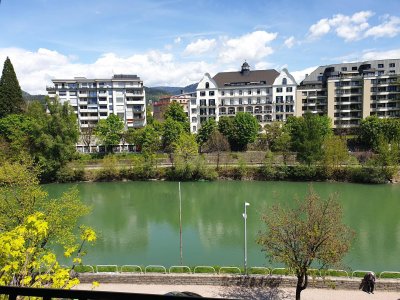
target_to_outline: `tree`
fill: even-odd
[[[128,132],[132,132],[127,139],[128,142],[140,148],[145,160],[148,161],[152,159],[156,151],[160,149],[161,140],[160,142],[160,133],[151,125],[147,125],[146,127],[138,129],[128,130]]]
[[[76,156],[76,146],[79,136],[79,130],[77,124],[76,116],[71,106],[66,102],[61,104],[58,98],[50,99],[46,99],[47,112],[41,103],[35,102],[28,107],[27,115],[33,120],[33,125],[29,132],[30,140],[29,151],[35,162],[42,166],[41,180],[45,181],[49,181],[54,179],[58,171]]]
[[[167,108],[164,114],[164,118],[166,121],[169,117],[170,118],[182,124],[182,125],[186,132],[190,132],[190,126],[188,118],[186,113],[185,113],[182,105],[175,101],[173,101]]]
[[[354,237],[354,232],[342,223],[342,207],[337,201],[335,195],[330,195],[327,200],[321,199],[311,188],[303,201],[297,201],[297,206],[293,208],[284,207],[276,205],[268,209],[268,213],[262,214],[262,220],[266,226],[266,231],[260,232],[257,241],[262,247],[270,261],[275,261],[283,263],[294,271],[297,278],[296,295],[296,300],[299,300],[301,291],[307,288],[308,282],[308,271],[311,265],[324,269],[338,264],[349,250],[351,242]]]
[[[42,181],[54,180],[58,171],[77,155],[75,146],[78,140],[78,129],[75,115],[71,107],[66,103],[62,104],[56,99],[53,100],[47,99],[48,114],[43,106],[38,102],[34,102],[28,106],[27,113],[23,115],[8,115],[0,120],[0,135],[8,146],[6,157],[13,160],[17,159],[21,156],[25,156],[27,152],[32,160],[42,168],[40,176]]]
[[[214,130],[205,144],[206,152],[216,152],[217,154],[217,170],[219,169],[220,157],[221,152],[225,151],[229,151],[230,147],[229,148],[229,143],[226,137],[219,132],[218,130]]]
[[[202,147],[207,141],[211,135],[217,128],[217,124],[215,120],[213,119],[209,119],[201,124],[201,126],[196,137],[196,140],[200,147],[200,153],[202,148]]]
[[[21,89],[16,75],[12,64],[9,58],[7,57],[4,63],[2,74],[0,81],[0,119],[10,114],[17,114],[22,112],[24,106],[24,102]]]
[[[268,144],[268,148],[273,151],[277,151],[275,150],[274,149],[274,144],[277,139],[282,135],[283,131],[283,124],[280,122],[272,122],[272,123],[264,125],[265,135],[266,133],[266,139]]]
[[[229,141],[230,143],[230,139],[233,137],[233,130],[234,132],[233,123],[233,118],[225,116],[223,116],[219,118],[218,124],[218,128],[219,132],[223,134]]]
[[[84,128],[81,128],[81,134],[80,132],[81,139],[85,146],[86,146],[89,148],[89,152],[90,152],[90,148],[94,138],[95,134],[95,128],[96,126],[92,123],[88,123],[88,127]]]
[[[323,162],[325,166],[333,171],[339,168],[341,164],[345,163],[349,160],[349,156],[346,141],[344,138],[337,136],[333,135],[331,136],[327,136],[324,141],[322,146],[323,150]]]
[[[233,135],[234,145],[231,144],[231,147],[241,151],[246,150],[248,144],[254,142],[256,139],[260,126],[257,120],[254,116],[249,113],[240,112],[236,114],[233,120]]]
[[[179,136],[178,140],[173,143],[174,154],[176,158],[182,159],[185,165],[189,163],[190,159],[198,155],[198,145],[196,141],[194,136],[192,134],[184,133]]]
[[[273,142],[271,151],[272,150],[278,152],[282,154],[284,164],[286,165],[287,163],[288,158],[290,154],[291,138],[290,134],[286,131],[286,130],[281,132],[281,134],[277,136],[276,140]]]
[[[259,131],[260,126],[256,118],[249,113],[239,112],[234,118],[222,117],[219,119],[218,126],[219,131],[225,136],[226,136],[230,144],[231,149],[241,151],[246,150],[248,144],[255,141]]]
[[[177,142],[181,134],[183,134],[184,130],[182,123],[179,122],[171,118],[167,118],[162,127],[162,146],[165,151],[170,153],[173,152],[173,143]]]
[[[96,135],[104,146],[105,146],[108,152],[110,148],[112,153],[112,146],[119,144],[124,128],[124,124],[122,120],[118,116],[114,114],[110,114],[107,119],[103,119],[99,121],[96,127],[95,132]]]
[[[368,148],[373,150],[377,150],[382,138],[386,140],[386,142],[390,144],[394,143],[399,144],[400,142],[400,119],[380,119],[376,116],[369,116],[361,121],[359,130],[358,131],[358,137],[361,143]]]
[[[286,130],[290,133],[292,150],[297,152],[297,158],[302,162],[309,164],[309,165],[321,159],[323,153],[322,150],[322,145],[325,137],[332,133],[331,126],[331,120],[326,116],[320,116],[315,114],[307,113],[302,117],[289,117],[283,129]]]
[[[70,289],[79,283],[79,280],[72,271],[76,265],[81,263],[81,258],[84,254],[83,249],[85,242],[93,242],[97,239],[95,233],[91,230],[86,228],[82,228],[81,241],[80,245],[66,249],[64,254],[67,258],[73,256],[72,264],[71,268],[61,266],[52,250],[43,246],[48,238],[49,223],[45,219],[45,214],[37,212],[32,215],[27,216],[22,224],[8,231],[4,231],[0,232],[0,244],[4,246],[0,248],[0,264],[2,268],[0,272],[0,285],[40,288],[38,287]]]
[[[5,162],[0,167],[0,232],[0,244],[4,247],[0,247],[0,285],[13,285],[18,286],[68,288],[80,282],[72,277],[72,270],[76,264],[80,264],[85,241],[93,242],[97,237],[94,231],[86,227],[81,227],[81,235],[77,234],[77,223],[79,218],[89,213],[89,208],[80,201],[76,187],[70,190],[57,199],[49,199],[48,194],[44,191],[37,178],[38,169],[25,163],[15,163]],[[74,256],[73,263],[71,269],[60,266],[52,249],[58,246],[63,246],[67,257]]]

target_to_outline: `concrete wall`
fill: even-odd
[[[128,274],[114,273],[84,273],[79,275],[80,283],[90,283],[94,281],[101,283],[132,284],[155,285],[211,285],[216,286],[273,287],[296,287],[297,278],[293,276],[263,276],[259,275],[247,276],[234,275],[184,274],[136,274],[132,273]],[[343,278],[339,277],[313,278],[309,277],[309,287],[315,288],[355,290],[359,289],[361,278]],[[393,291],[400,292],[400,279],[377,279],[375,288],[378,290]]]

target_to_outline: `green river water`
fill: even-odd
[[[77,184],[82,200],[93,207],[92,214],[81,221],[93,227],[99,232],[100,238],[94,247],[90,247],[84,260],[86,264],[149,265],[159,264],[167,267],[180,264],[179,235],[179,195],[177,182],[113,182],[109,183],[83,183]],[[262,210],[277,202],[294,202],[294,196],[303,197],[307,192],[309,183],[291,182],[218,181],[214,182],[181,182],[182,197],[183,251],[183,263],[190,266],[201,265],[242,266],[244,253],[244,234],[243,205],[245,201],[251,204],[247,209],[248,259],[248,266],[271,266],[255,241],[258,231],[263,227],[259,217]],[[322,197],[337,192],[344,211],[344,222],[354,229],[357,235],[350,252],[344,259],[344,265],[354,270],[393,271],[400,271],[400,185],[364,185],[341,183],[313,183],[314,188]],[[51,196],[57,196],[73,185],[67,184],[51,184],[45,186]]]

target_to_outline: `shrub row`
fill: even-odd
[[[150,164],[145,163],[133,165],[125,168],[116,168],[114,164],[105,165],[101,168],[97,169],[90,169],[65,167],[58,172],[56,181],[61,182],[96,181],[135,180],[145,180],[154,179],[176,181],[184,181],[211,180],[222,179],[245,180],[255,180],[276,181],[280,180],[297,181],[324,181],[329,180],[362,183],[368,183],[379,184],[391,181],[395,170],[392,168],[350,166],[331,169],[321,166],[296,165],[290,166],[285,166],[281,165],[277,166],[266,165],[258,167],[250,167],[242,165],[231,167],[225,167],[215,171],[215,168],[207,166],[203,163],[198,163],[178,164],[172,167],[156,168]]]

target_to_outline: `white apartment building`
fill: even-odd
[[[289,116],[293,116],[295,112],[296,89],[297,85],[294,79],[285,68],[280,73],[273,69],[267,70],[257,70],[251,71],[249,65],[246,61],[241,67],[241,71],[235,72],[221,72],[212,77],[207,72],[200,81],[196,90],[196,98],[191,99],[189,107],[189,115],[191,132],[196,133],[200,127],[202,122],[212,118],[218,121],[220,116],[234,116],[238,112],[248,112],[255,116],[261,125],[275,121],[285,121]]]
[[[126,128],[136,128],[146,126],[146,113],[145,92],[143,82],[137,75],[115,75],[110,79],[88,79],[84,77],[76,77],[73,79],[52,79],[54,86],[47,88],[49,98],[58,96],[62,103],[69,102],[77,115],[80,130],[90,127],[94,127],[100,119],[106,119],[111,113],[119,116],[124,123]]]
[[[307,112],[323,115],[328,115],[333,121],[333,128],[355,128],[359,126],[361,120],[369,116],[375,115],[381,118],[400,118],[400,87],[398,83],[400,71],[400,59],[388,59],[386,60],[378,60],[359,62],[336,64],[319,67],[315,70],[301,82],[297,90],[297,104],[296,112],[299,117]]]

